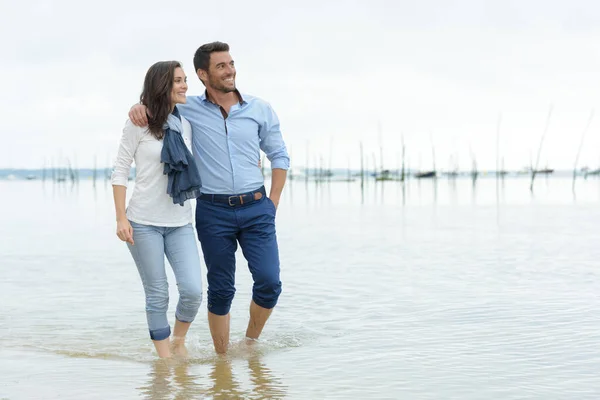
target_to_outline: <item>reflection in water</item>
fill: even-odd
[[[172,390],[171,383],[169,379],[170,375],[170,367],[165,360],[156,360],[152,365],[151,372],[149,373],[150,381],[146,386],[138,388],[143,396],[144,399],[167,399]]]
[[[196,382],[197,377],[189,373],[190,363],[181,361],[159,359],[152,363],[151,370],[148,375],[150,379],[147,385],[139,388],[142,398],[149,400],[178,399],[190,399],[204,397],[206,391],[202,389],[201,385]]]
[[[281,380],[274,376],[271,370],[267,368],[258,356],[253,356],[248,361],[248,367],[250,371],[251,381],[253,385],[253,392],[252,397],[258,399],[280,399],[285,397],[286,391],[286,387],[282,384]]]
[[[539,202],[533,204],[526,177],[496,181],[488,178],[477,179],[477,206],[471,206],[472,184],[469,179],[455,179],[452,193],[446,179],[437,179],[439,207],[431,207],[436,181],[381,182],[385,187],[384,207],[379,205],[380,186],[365,185],[365,205],[361,205],[360,183],[353,184],[350,197],[347,184],[331,182],[331,196],[316,205],[314,185],[294,184],[294,207],[282,207],[278,217],[284,231],[291,295],[275,322],[272,342],[261,357],[232,353],[226,361],[215,360],[207,331],[195,338],[195,359],[181,365],[151,365],[151,345],[141,333],[145,322],[139,319],[139,294],[135,268],[127,268],[129,255],[114,238],[112,194],[98,182],[98,203],[92,201],[91,181],[75,196],[63,186],[47,184],[44,196],[39,182],[0,182],[0,191],[5,192],[2,219],[7,235],[3,240],[0,303],[10,338],[6,346],[27,351],[32,343],[41,351],[67,348],[76,350],[73,355],[52,354],[32,360],[19,352],[7,362],[0,352],[0,399],[66,397],[76,380],[90,385],[90,397],[131,398],[111,395],[122,389],[136,390],[135,399],[276,398],[298,392],[300,398],[515,399],[534,393],[540,398],[553,398],[558,393],[580,393],[572,398],[593,399],[600,387],[594,372],[600,364],[596,343],[598,338],[597,266],[600,181],[577,181],[577,206],[571,206],[572,182],[568,179],[553,179],[550,191],[539,181],[534,192]],[[406,189],[406,208],[402,208],[398,196]],[[378,194],[377,205],[370,202],[374,190]],[[493,204],[498,204],[500,217],[493,215]],[[305,285],[313,276],[322,276],[311,285]],[[245,326],[241,322],[235,330],[241,335]],[[123,326],[122,321],[134,321],[136,326]],[[88,284],[75,286],[73,277]],[[250,283],[250,273],[239,277]],[[393,333],[402,331],[401,340]]]
[[[364,204],[364,173],[361,173],[360,185],[361,199],[361,204]]]
[[[148,382],[145,386],[138,388],[143,399],[150,400],[160,400],[173,399],[177,400],[209,398],[217,400],[234,399],[283,399],[286,394],[286,388],[282,383],[262,361],[258,354],[252,354],[247,360],[248,371],[240,371],[236,374],[232,364],[236,361],[227,357],[216,357],[210,360],[198,361],[157,360],[152,363]],[[201,373],[201,368],[209,363],[211,368],[210,374]],[[240,378],[247,374],[243,372],[248,373],[251,379],[247,382]],[[194,374],[193,370],[197,370]]]
[[[218,358],[215,362],[209,376],[212,384],[209,388],[207,394],[216,400],[235,399],[244,399],[244,391],[239,382],[234,377],[230,361],[225,358]]]
[[[308,189],[308,182],[306,179],[304,188],[305,194],[305,202],[306,204],[310,204],[309,193],[310,191]]]
[[[456,177],[448,178],[449,196],[451,203],[454,205],[458,203],[458,195]]]

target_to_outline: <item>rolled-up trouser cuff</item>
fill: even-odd
[[[163,328],[149,331],[151,339],[157,341],[163,340],[169,338],[171,333],[171,329],[170,326],[165,327],[167,328]]]
[[[255,297],[253,297],[253,301],[259,306],[266,309],[271,309],[275,307],[278,301],[278,298],[272,299],[268,301],[264,301],[263,299]]]
[[[193,322],[195,318],[183,317],[180,315],[176,314],[175,316],[176,320],[177,320],[184,323],[191,323]]]
[[[228,314],[230,310],[231,306],[231,303],[229,302],[223,305],[215,305],[208,302],[208,311],[216,315],[218,315],[223,316]]]

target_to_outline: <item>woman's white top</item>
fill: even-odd
[[[163,140],[157,140],[150,132],[147,127],[139,127],[135,125],[128,118],[126,122],[112,173],[111,180],[112,185],[128,186],[128,179],[132,163],[135,162],[136,172],[134,189],[126,210],[127,219],[140,224],[167,227],[174,227],[183,226],[192,222],[192,210],[190,201],[186,201],[183,206],[173,203],[173,199],[167,192],[168,176],[163,173],[164,165],[161,161],[161,153],[163,146]],[[182,116],[183,138],[187,147],[191,151],[192,132],[190,123]]]

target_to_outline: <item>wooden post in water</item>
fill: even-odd
[[[105,186],[107,183],[110,179],[110,157],[107,153],[106,160],[104,171],[104,176]],[[129,178],[128,176],[127,178]]]
[[[551,103],[549,110],[548,117],[547,115],[546,125],[542,135],[538,149],[536,160],[536,163],[534,167],[531,172],[531,176],[530,191],[533,191],[533,185],[536,174],[538,167],[540,157],[543,144],[546,135],[548,130],[550,119],[553,110],[553,106]]]
[[[577,168],[578,162],[584,141],[585,136],[589,127],[591,124],[594,114],[594,109],[592,109],[589,116],[588,121],[582,133],[574,165],[573,174],[572,190],[574,191],[577,172]]]
[[[94,166],[92,180],[93,178],[93,185],[94,189],[96,187],[97,173],[97,155],[94,155]]]
[[[75,179],[79,184],[80,174],[80,173],[77,160],[77,156],[78,155],[74,154],[73,159],[74,159],[73,166],[74,176],[75,174]]]
[[[435,148],[433,142],[432,133],[430,130],[430,139],[432,150],[432,161],[433,165],[434,179],[438,178],[437,177],[436,161],[435,152]]]
[[[395,176],[394,180],[399,180],[400,175],[401,163],[401,153],[399,152],[397,152],[396,173],[396,178]]]
[[[364,164],[363,145],[361,140],[360,142],[360,170],[361,188],[361,192],[364,188]]]
[[[404,182],[405,178],[405,151],[404,136],[402,132],[401,136],[402,152],[402,164],[401,177],[401,181]]]
[[[382,132],[381,123],[382,122],[378,121],[378,133],[380,152],[380,164],[379,175],[382,179],[384,176],[384,172],[383,174],[384,169],[383,154],[383,147]]]
[[[373,170],[373,172],[375,176],[375,182],[377,181],[376,178],[377,172],[377,168],[376,157],[375,152],[372,152]]]
[[[309,175],[309,163],[310,165],[309,156],[309,142],[307,139],[306,146],[306,155],[305,174],[305,181],[306,185],[308,183]]]
[[[76,180],[76,178],[74,170],[69,159],[68,158],[66,159],[67,165],[67,173],[71,180],[71,183],[74,184]]]
[[[316,186],[319,182],[318,171],[318,159],[316,155],[315,154],[314,158],[313,175]]]
[[[498,179],[500,175],[499,157],[500,133],[500,126],[502,118],[502,114],[500,112],[497,123],[496,140],[496,179]]]
[[[477,162],[474,154],[473,153],[472,160],[472,170],[471,174],[473,183],[474,186],[476,182],[476,181],[478,177],[478,172],[479,174],[477,167]]]
[[[326,173],[327,178],[327,182],[330,182],[333,174],[332,169],[332,165],[333,145],[333,137],[330,137],[329,157],[328,161],[328,165]]]
[[[473,185],[475,184],[478,176],[477,164],[476,157],[471,147],[470,145],[470,153],[472,161],[471,178],[472,176]]]

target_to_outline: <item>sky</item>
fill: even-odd
[[[536,162],[539,145],[547,124],[547,132],[539,158],[539,166],[572,170],[581,140],[584,136],[579,166],[600,167],[600,3],[589,1],[524,0],[480,1],[422,0],[305,1],[292,3],[272,0],[256,1],[106,1],[100,2],[34,0],[30,2],[0,2],[0,86],[3,94],[0,98],[0,168],[40,168],[45,164],[64,164],[67,158],[78,167],[111,166],[130,106],[138,101],[147,67],[160,60],[174,59],[182,62],[190,83],[187,95],[202,94],[203,88],[193,70],[192,56],[199,45],[216,40],[228,42],[237,68],[237,86],[241,91],[267,100],[277,112],[294,167],[319,165],[343,168],[359,168],[361,142],[366,165],[395,169],[399,166],[403,137],[408,167],[430,170],[434,157],[437,169],[471,169],[473,154],[480,170],[494,169],[498,161],[508,169],[519,169]]]

